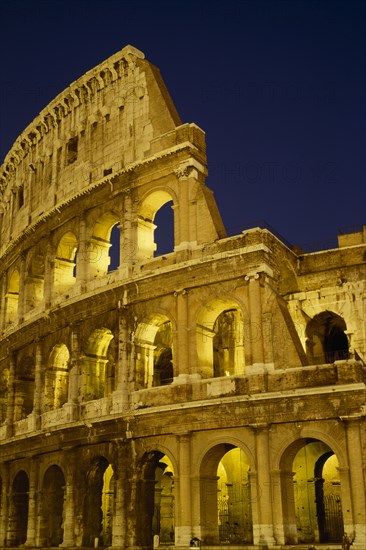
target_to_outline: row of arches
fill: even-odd
[[[105,547],[115,544],[117,531],[125,522],[115,516],[119,513],[125,518],[131,502],[135,506],[134,517],[129,520],[131,538],[137,546],[152,546],[152,541],[171,545],[178,544],[181,518],[180,511],[185,497],[177,488],[177,483],[184,472],[178,472],[175,457],[154,449],[143,456],[134,474],[134,481],[123,476],[123,485],[119,487],[112,464],[105,456],[96,456],[90,464],[81,482],[66,479],[67,475],[59,465],[50,465],[37,486],[38,502],[35,542],[40,547],[58,546],[65,542],[65,526],[70,529],[70,509],[76,509],[72,520],[76,546]],[[344,530],[341,483],[337,456],[329,446],[319,439],[302,439],[294,442],[286,451],[281,462],[283,501],[275,505],[283,510],[284,543],[341,543]],[[189,535],[198,536],[204,544],[251,545],[255,542],[254,528],[262,496],[255,486],[254,464],[250,455],[244,448],[225,441],[211,447],[203,458],[200,467],[200,480],[191,499],[199,511],[200,519],[194,518]],[[26,544],[28,535],[30,482],[26,470],[19,470],[11,480],[6,525],[6,546],[18,546]],[[116,504],[121,490],[125,495],[125,507],[122,511]],[[67,483],[71,484],[73,490],[66,492]]]
[[[40,366],[41,376],[38,382],[41,386],[38,393],[43,399],[38,405],[39,412],[46,412],[60,408],[71,399],[85,402],[110,396],[116,389],[117,370],[130,371],[130,390],[134,391],[171,384],[181,372],[177,365],[176,348],[176,326],[173,320],[160,313],[145,318],[128,337],[130,342],[122,343],[128,347],[128,364],[122,364],[118,347],[118,336],[115,331],[105,327],[96,328],[90,334],[81,350],[77,351],[78,377],[76,390],[71,396],[70,380],[73,352],[70,345],[63,342],[55,344],[47,356],[42,357]],[[205,378],[231,376],[244,374],[246,362],[245,329],[242,312],[234,301],[215,302],[204,308],[198,319],[196,330],[196,348],[199,373]],[[309,361],[314,364],[348,358],[348,341],[344,330],[346,326],[344,320],[332,312],[325,312],[311,319],[308,325],[308,331]],[[30,354],[20,354],[15,364],[14,405],[14,420],[20,420],[33,412],[35,389],[37,348]],[[1,419],[5,420],[8,397],[10,371],[8,367],[2,370],[0,384]]]
[[[19,321],[23,315],[49,302],[54,298],[68,294],[77,282],[84,284],[118,269],[120,265],[173,252],[175,240],[173,197],[165,191],[155,191],[143,201],[136,215],[136,227],[130,222],[121,222],[121,215],[116,211],[112,210],[105,212],[92,222],[90,231],[85,230],[85,222],[80,222],[77,228],[74,224],[59,236],[56,243],[51,246],[42,240],[37,246],[27,252],[23,267],[19,261],[5,273],[2,294],[2,323],[4,328]]]

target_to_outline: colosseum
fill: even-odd
[[[338,236],[338,248],[308,253],[291,246],[268,228],[254,227],[228,238],[211,190],[205,185],[206,171],[205,133],[194,123],[182,123],[157,68],[137,48],[127,46],[71,84],[48,105],[20,135],[5,158],[0,175],[0,547],[111,548],[137,550],[161,547],[233,546],[260,549],[348,548],[366,550],[365,468],[366,464],[366,330],[366,226]],[[170,253],[161,253],[160,241],[171,235]],[[160,218],[159,210],[167,208],[172,218]]]

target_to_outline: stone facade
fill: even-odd
[[[291,249],[267,229],[254,228],[228,238],[211,191],[205,186],[206,168],[205,136],[195,124],[182,124],[157,69],[135,48],[128,46],[77,80],[51,102],[18,138],[1,167],[0,258],[0,489],[0,546],[153,548],[153,544],[180,546],[249,545],[256,548],[332,543],[339,549],[345,531],[356,550],[366,547],[365,488],[366,337],[365,332],[366,228],[339,237],[339,248],[307,254]],[[174,221],[163,230],[172,235],[174,250],[159,255],[157,212],[171,204]]]

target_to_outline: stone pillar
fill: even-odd
[[[15,361],[14,356],[12,352],[8,351],[9,359],[9,368],[8,391],[7,405],[6,416],[6,420],[5,422],[7,427],[6,432],[7,437],[11,437],[13,434],[14,410],[15,402]]]
[[[118,451],[118,461],[117,466],[114,470],[115,485],[113,522],[112,533],[112,547],[125,548],[127,545],[127,503],[126,492],[128,480],[127,477],[126,450],[124,447]]]
[[[26,267],[26,254],[21,252],[20,259],[19,285],[18,311],[18,322],[22,322],[24,318],[25,304],[25,289]]]
[[[179,452],[179,494],[178,511],[179,525],[175,525],[175,545],[188,546],[192,537],[192,522],[191,511],[192,507],[191,486],[191,434],[187,433],[178,436]]]
[[[70,547],[75,546],[75,493],[74,486],[76,482],[75,475],[75,468],[77,461],[77,457],[75,451],[69,451],[67,454],[67,461],[69,465],[65,485],[64,504],[63,519],[64,517],[63,532],[63,541],[61,546],[66,547]]]
[[[272,502],[275,503],[276,510],[273,514],[273,520],[274,536],[277,544],[285,544],[284,525],[283,501],[282,497],[281,488],[281,470],[272,470],[270,473],[272,493]]]
[[[0,507],[0,547],[3,548],[6,546],[7,532],[9,509],[10,477],[9,476],[9,465],[10,464],[6,463],[2,465],[0,473],[2,481],[2,487]]]
[[[257,508],[258,510],[258,524],[253,524],[254,544],[262,544],[275,545],[273,523],[271,483],[269,464],[269,434],[268,425],[254,425],[256,437],[257,480],[258,488]]]
[[[42,360],[43,358],[42,341],[38,340],[36,341],[35,364],[35,384],[33,406],[33,429],[35,430],[40,429],[40,417],[42,410],[42,400],[44,389],[42,383]]]
[[[72,329],[71,338],[71,351],[70,372],[69,377],[68,400],[66,405],[68,412],[68,421],[78,420],[79,410],[79,394],[80,372],[80,354],[77,329],[75,325]]]
[[[297,532],[297,527],[295,509],[294,486],[293,475],[294,477],[294,472],[290,471],[281,471],[280,477],[281,489],[282,514],[283,522],[283,531],[285,544],[297,544],[298,539]],[[275,504],[278,501],[274,500]]]
[[[55,263],[54,258],[54,252],[50,243],[46,247],[45,269],[44,280],[44,297],[45,309],[49,309],[51,307],[53,290],[54,267]]]
[[[89,262],[92,261],[92,256],[91,251],[88,247],[88,243],[86,239],[86,224],[85,217],[81,216],[79,219],[79,239],[77,255],[76,281],[82,289],[84,287],[88,279],[88,274]]]
[[[338,469],[340,480],[341,495],[342,511],[344,526],[344,532],[350,536],[354,531],[353,518],[352,499],[350,477],[350,469],[347,467],[343,468],[339,467]]]
[[[129,190],[124,193],[124,216],[120,228],[121,235],[120,236],[120,268],[127,267],[133,263],[136,255],[137,245],[136,240],[137,236],[133,229],[133,219],[134,213],[130,191]]]
[[[255,275],[249,275],[244,278],[249,282],[248,294],[249,294],[250,335],[251,357],[251,364],[264,364],[263,336],[262,333],[262,314],[261,297],[260,274],[256,273]]]
[[[128,328],[127,317],[125,308],[120,308],[119,313],[118,349],[117,352],[118,354],[115,375],[116,378],[115,383],[115,391],[113,397],[113,413],[121,412],[128,408],[129,393],[128,388],[129,371],[128,352],[127,348],[129,339],[128,334]]]
[[[177,313],[177,345],[173,360],[173,366],[174,378],[186,374],[190,374],[190,366],[188,360],[189,345],[188,332],[188,292],[185,290],[175,292]]]
[[[38,457],[32,457],[31,464],[29,480],[28,511],[27,539],[25,545],[28,546],[36,546],[37,526],[37,512],[38,480]]]
[[[5,328],[6,320],[6,274],[4,273],[0,279],[0,329],[1,333]]]
[[[362,549],[366,548],[366,506],[365,483],[362,459],[361,430],[361,419],[357,417],[353,418],[349,417],[345,419],[347,443],[347,450],[349,463],[350,483],[353,513],[354,533],[354,537],[352,549]]]

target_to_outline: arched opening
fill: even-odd
[[[174,512],[174,475],[172,463],[165,454],[159,461],[155,470],[154,512],[152,524],[152,528],[153,536],[159,536],[159,544],[173,544],[175,539],[174,532],[175,527]]]
[[[170,252],[174,247],[175,240],[174,237],[174,216],[166,209],[168,208],[172,209],[173,199],[171,195],[165,190],[159,190],[152,193],[142,202],[137,223],[137,241],[138,259],[148,259],[156,255],[162,254],[164,250],[170,249]],[[157,228],[156,221],[159,221],[159,230],[155,233]],[[161,209],[161,213],[155,218],[156,214]],[[162,207],[168,203],[167,208],[162,209]],[[157,236],[160,242],[157,245]]]
[[[154,235],[154,241],[156,245],[156,249],[153,256],[160,256],[164,254],[168,254],[174,251],[174,218],[173,201],[169,201],[162,206],[156,213],[153,221],[155,226]]]
[[[34,395],[35,369],[34,358],[30,356],[19,357],[16,372],[14,405],[14,420],[16,421],[27,417],[33,410]]]
[[[40,546],[53,547],[59,546],[63,541],[63,514],[65,479],[62,471],[58,466],[54,465],[47,469],[43,479],[42,490],[42,498],[40,501],[40,515],[39,532]]]
[[[228,444],[220,444],[211,449],[207,454],[201,465],[201,508],[202,542],[207,545],[220,544],[253,544],[253,526],[249,474],[250,466],[248,457],[243,450]]]
[[[344,532],[338,459],[331,448],[323,442],[315,439],[307,439],[296,442],[287,452],[281,466],[281,471],[285,533],[286,543],[299,543],[303,544],[316,543],[340,543]]]
[[[86,547],[110,546],[112,542],[112,527],[114,500],[114,485],[113,470],[107,459],[103,457],[99,457],[93,463],[87,475],[83,509],[83,541],[82,545]]]
[[[325,311],[315,316],[308,324],[306,330],[307,341],[306,342],[308,359],[309,358],[310,364],[332,363],[337,360],[344,360],[349,358],[349,348],[347,335],[345,333],[347,328],[345,322],[341,316],[329,311]]]
[[[6,299],[6,323],[9,324],[16,322],[18,318],[19,291],[19,282],[20,278],[18,269],[16,267],[9,276],[8,281]]]
[[[44,283],[45,261],[45,255],[44,251],[38,248],[30,253],[27,259],[27,264],[24,291],[24,308],[25,312],[32,310],[40,304],[44,297]]]
[[[203,308],[198,316],[196,328],[196,338],[200,372],[203,377],[207,378],[214,377],[231,376],[244,373],[245,363],[244,340],[244,327],[242,314],[238,306],[233,300],[227,299],[218,299],[212,301]]]
[[[12,483],[9,506],[9,515],[8,534],[7,538],[8,546],[12,546],[16,547],[25,543],[27,538],[28,513],[29,501],[29,482],[27,474],[23,471],[19,471],[16,475]]]
[[[137,487],[135,506],[136,510],[136,517],[140,519],[135,528],[135,545],[141,547],[151,547],[156,546],[158,541],[161,545],[174,544],[175,537],[174,532],[175,527],[174,522],[174,508],[175,504],[174,493],[173,467],[169,458],[158,451],[151,451],[143,456],[141,464],[141,479]]]
[[[8,388],[9,372],[9,368],[3,368],[0,373],[0,425],[5,421],[6,417],[8,397]]]
[[[136,362],[135,377],[135,389],[148,388],[170,384],[173,380],[173,344],[172,323],[167,317],[161,314],[157,314],[139,325],[135,337]]]
[[[97,219],[93,229],[93,233],[90,240],[88,253],[89,265],[89,272],[90,278],[101,277],[113,270],[118,268],[120,263],[119,244],[120,240],[119,219],[113,212],[107,212]]]
[[[45,375],[45,383],[44,406],[44,411],[53,410],[61,407],[67,402],[68,398],[69,365],[70,356],[69,351],[65,344],[56,344],[53,348],[50,354]]]
[[[54,291],[56,295],[64,294],[76,283],[76,256],[78,245],[76,237],[72,232],[66,232],[60,240],[57,248],[55,261],[54,264]]]
[[[108,396],[114,391],[115,371],[115,362],[116,358],[115,343],[113,334],[109,329],[101,328],[93,331],[87,342],[83,359],[83,397],[85,401],[103,398]]]

